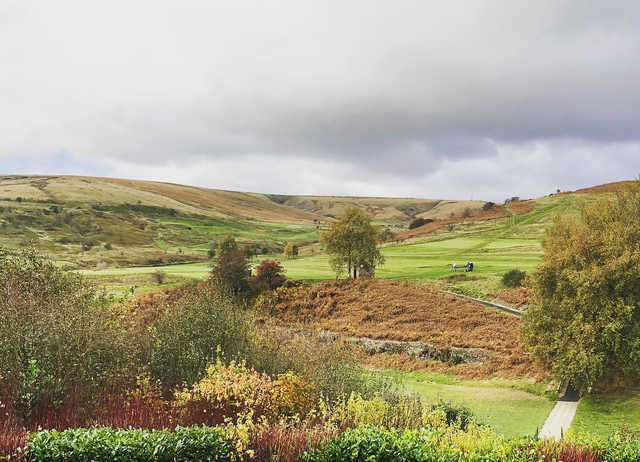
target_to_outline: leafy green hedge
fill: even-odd
[[[506,440],[479,427],[473,427],[470,432],[458,431],[452,428],[425,428],[418,430],[389,430],[377,427],[363,427],[347,431],[318,451],[305,454],[305,462],[506,462],[541,462],[554,460],[572,462],[640,462],[640,439],[632,435],[615,435],[605,441],[584,439],[569,439],[565,441]]]
[[[106,428],[66,430],[62,432],[54,431],[43,431],[32,434],[29,440],[29,455],[34,462],[169,462],[224,461],[238,460],[235,443],[228,437],[224,428],[198,427],[182,428],[178,427],[175,431],[134,429],[120,430]]]

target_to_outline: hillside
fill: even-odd
[[[14,200],[19,197],[28,201],[39,201],[75,205],[100,203],[110,205],[134,204],[171,209],[183,214],[198,215],[214,218],[241,220],[252,220],[298,224],[308,224],[322,217],[311,213],[271,201],[265,195],[250,193],[236,192],[157,182],[121,179],[71,176],[5,176],[0,179],[0,199]]]
[[[276,195],[227,191],[159,182],[75,176],[31,176],[9,175],[0,178],[0,245],[11,247],[34,245],[63,264],[91,268],[197,262],[206,261],[208,252],[223,235],[231,234],[258,254],[279,255],[287,241],[302,245],[318,242],[320,232],[333,217],[341,216],[346,206],[359,206],[368,211],[379,224],[392,228],[398,241],[453,237],[471,232],[508,233],[514,219],[518,220],[518,235],[537,240],[554,213],[575,213],[577,200],[588,200],[601,192],[610,192],[622,186],[623,182],[555,195],[530,201],[514,202],[506,206],[498,205],[483,211],[484,202],[422,199]],[[408,223],[415,217],[431,218],[434,222],[408,232]],[[308,278],[325,278],[331,273],[324,269],[319,272],[315,267],[307,271]],[[300,255],[321,255],[321,248],[316,245],[303,247]]]
[[[452,213],[460,214],[465,207],[480,208],[485,203],[481,201],[452,201],[425,199],[405,198],[354,197],[324,196],[302,196],[268,195],[273,201],[312,213],[330,217],[337,217],[343,214],[345,208],[349,206],[356,206],[365,209],[376,221],[383,221],[404,222],[416,217],[436,218],[448,216]]]

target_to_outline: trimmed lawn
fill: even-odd
[[[487,381],[461,380],[454,377],[437,374],[418,372],[404,373],[396,371],[388,371],[389,375],[399,378],[407,391],[418,394],[429,403],[444,401],[467,406],[478,418],[481,422],[489,425],[497,432],[507,437],[520,437],[535,434],[536,429],[540,429],[556,402],[542,395],[544,386],[522,381],[493,380]]]
[[[571,430],[577,432],[582,430],[588,433],[596,434],[600,436],[605,437],[613,433],[617,428],[624,427],[640,432],[640,393],[611,393],[613,394],[587,396],[581,399]]]

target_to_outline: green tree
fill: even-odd
[[[329,255],[329,261],[332,268],[338,275],[342,274],[346,267],[348,275],[357,278],[358,273],[373,274],[375,267],[384,263],[384,258],[377,246],[377,241],[380,234],[377,228],[372,224],[370,215],[356,207],[348,207],[342,217],[329,225],[329,230],[321,235],[321,239],[324,244]]]
[[[571,380],[582,391],[603,381],[615,379],[637,379],[640,371],[640,181],[613,197],[590,204],[583,204],[579,218],[556,218],[545,239],[543,263],[530,277],[536,295],[535,302],[526,313],[523,328],[524,341],[535,358],[551,368],[558,378]]]

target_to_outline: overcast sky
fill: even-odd
[[[532,0],[460,1],[390,0],[194,1],[0,0],[0,173],[65,173],[150,179],[237,190],[298,194],[339,194],[499,200],[512,195],[528,197],[633,177],[640,175],[640,3],[636,1]]]

